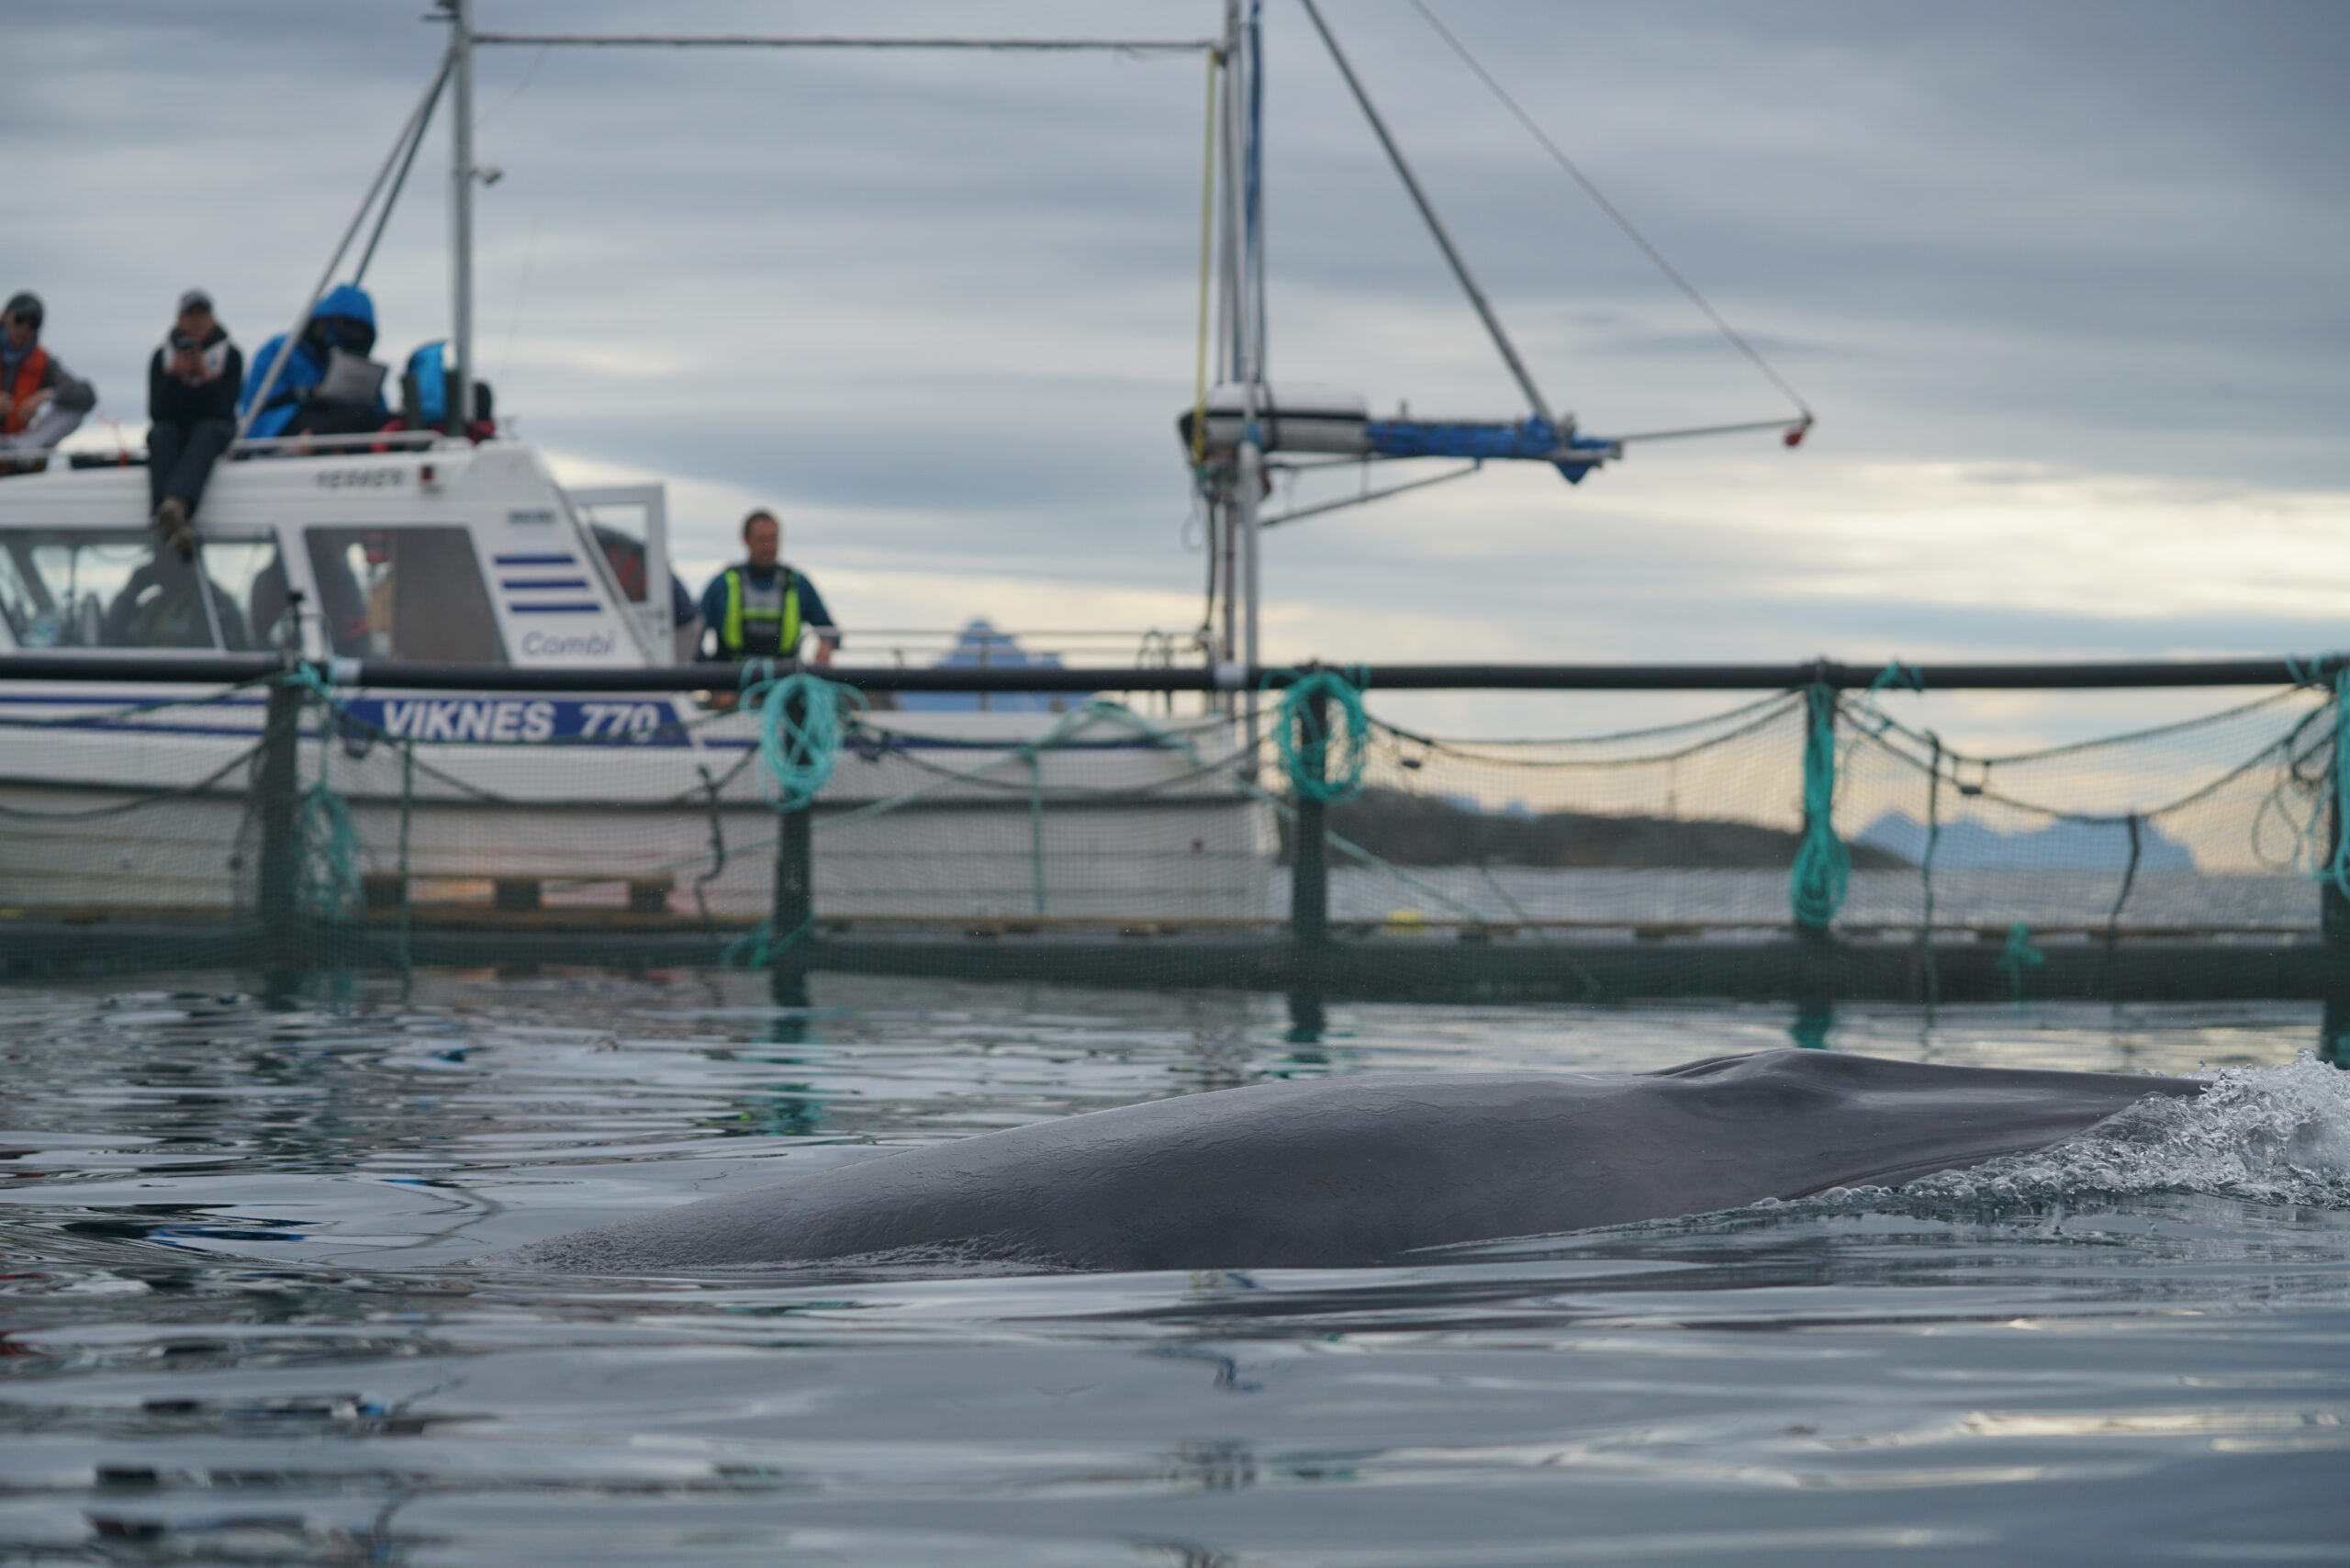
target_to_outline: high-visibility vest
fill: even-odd
[[[722,655],[729,658],[795,656],[801,629],[800,603],[795,571],[778,565],[782,585],[779,609],[746,606],[743,566],[728,567],[723,575],[727,586],[725,615],[719,629]]]
[[[0,421],[0,433],[14,434],[23,431],[30,420],[29,400],[39,394],[49,363],[46,349],[37,345],[25,355],[13,384],[8,389],[12,401],[4,421]]]

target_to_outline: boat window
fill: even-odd
[[[480,664],[508,663],[471,536],[458,527],[367,528],[314,527],[306,530],[306,543],[319,589],[318,610],[333,654],[343,656]]]
[[[613,580],[624,599],[634,603],[646,602],[648,593],[647,546],[643,539],[599,521],[590,524],[591,532],[611,572]]]
[[[18,646],[27,650],[109,648],[250,651],[274,646],[287,632],[285,577],[274,541],[267,539],[205,540],[194,563],[184,559],[146,530],[0,529],[0,611]]]

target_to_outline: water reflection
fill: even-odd
[[[1103,1106],[1305,1072],[1638,1070],[1789,1040],[1792,1008],[1377,1008],[1240,994],[1130,994],[822,977],[787,1002],[759,975],[421,972],[405,991],[362,977],[310,977],[274,998],[227,976],[178,977],[140,993],[0,991],[0,1555],[68,1562],[621,1563],[1525,1563],[1631,1558],[1699,1563],[2163,1555],[2323,1557],[2339,1544],[2338,1447],[2350,1424],[2350,1214],[2235,1198],[2169,1196],[1778,1208],[1435,1253],[1396,1269],[1107,1276],[789,1270],[640,1281],[543,1280],[470,1268],[489,1249],[886,1150]],[[1933,1059],[2111,1069],[2288,1058],[2318,1036],[2318,1008],[1841,1010],[1817,1027],[1835,1047]]]

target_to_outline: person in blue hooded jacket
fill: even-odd
[[[337,285],[319,301],[260,412],[252,417],[245,433],[251,438],[369,432],[384,427],[391,415],[380,390],[385,368],[370,359],[375,338],[375,318],[371,297],[357,286]],[[255,355],[238,402],[241,414],[260,393],[286,342],[285,333],[266,342]]]

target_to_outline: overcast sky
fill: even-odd
[[[1583,3],[1433,0],[1468,45],[1812,401],[1821,424],[1796,454],[1766,435],[1647,447],[1573,489],[1537,465],[1299,524],[1266,541],[1270,657],[1546,659],[2064,657],[2322,648],[2350,644],[2350,324],[2349,6],[2283,3]],[[789,544],[847,625],[948,625],[982,611],[1011,626],[1192,625],[1202,574],[1173,420],[1191,397],[1203,70],[1197,59],[507,50],[483,51],[478,156],[505,174],[479,200],[477,355],[505,412],[574,479],[663,477],[697,586],[753,501],[784,510]],[[143,420],[143,362],[180,288],[202,283],[249,347],[290,319],[438,56],[420,3],[3,4],[12,68],[0,131],[16,151],[6,285],[44,294],[50,347],[99,385],[105,415]],[[1333,0],[1326,9],[1554,402],[1597,433],[1777,415],[1785,404],[1561,176],[1402,0]],[[1515,418],[1516,396],[1293,3],[1269,0],[1266,106],[1273,379],[1347,387],[1421,412]],[[1216,3],[479,4],[482,28],[1205,36]],[[445,151],[435,136],[370,275],[392,358],[446,330]],[[1985,740],[2046,728],[2048,704],[1976,705]]]

